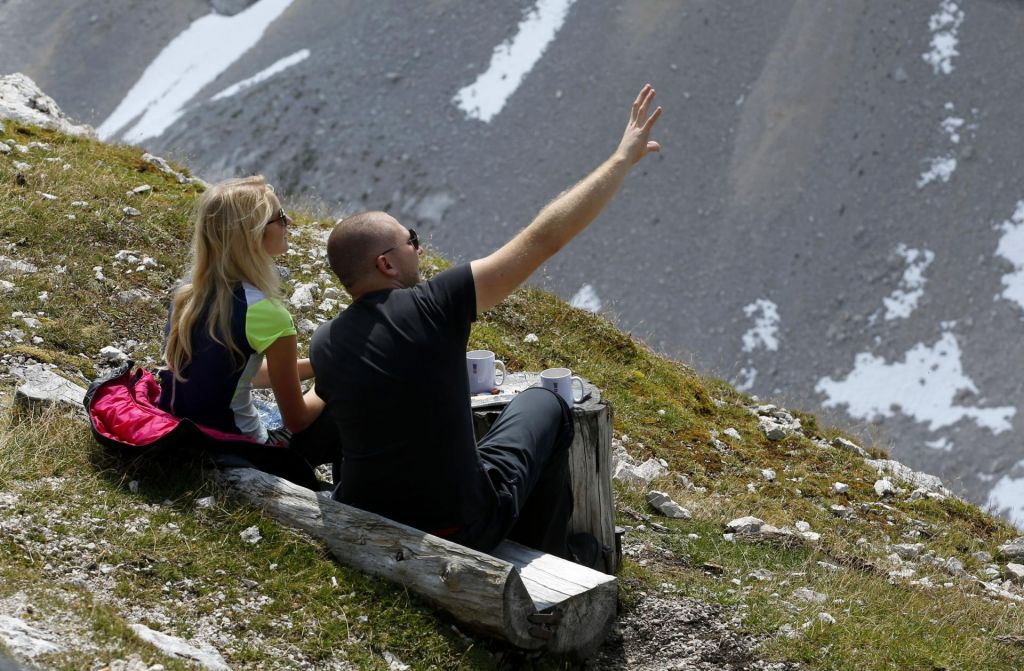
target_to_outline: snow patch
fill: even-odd
[[[233,96],[272,77],[282,71],[307,59],[311,52],[306,48],[279,60],[255,75],[230,86],[213,96],[210,100],[215,101]]]
[[[569,301],[572,307],[578,308],[592,312],[599,312],[602,306],[602,302],[591,284],[584,284]]]
[[[926,249],[912,249],[901,243],[896,249],[896,253],[904,258],[907,265],[900,282],[899,288],[883,300],[886,311],[885,316],[886,321],[900,318],[906,319],[913,312],[924,293],[924,286],[927,280],[924,276],[924,272],[934,259],[934,253]]]
[[[951,116],[942,120],[941,125],[942,129],[948,136],[951,142],[955,144],[959,143],[960,139],[959,130],[965,125],[965,119],[958,117]]]
[[[964,19],[965,14],[953,0],[942,0],[936,13],[929,18],[929,29],[932,34],[929,51],[922,55],[923,59],[933,67],[934,74],[941,74],[950,75],[954,68],[951,60],[960,54],[957,48],[959,42],[957,33]]]
[[[954,444],[945,437],[941,437],[934,440],[926,441],[925,445],[933,450],[949,452],[953,450]]]
[[[754,367],[745,367],[740,369],[732,382],[737,391],[746,392],[753,388],[758,372]]]
[[[1009,476],[1003,476],[990,490],[987,501],[987,505],[996,509],[997,513],[1003,515],[1019,528],[1024,528],[1024,478],[1013,478]],[[1024,460],[1016,465],[1018,469],[1024,467]]]
[[[526,13],[515,35],[495,48],[488,69],[477,77],[475,82],[459,90],[452,100],[468,117],[488,122],[498,114],[529,72],[539,60],[564,23],[568,13],[575,0],[538,0],[534,8]]]
[[[108,140],[137,118],[135,124],[120,135],[126,142],[137,142],[160,135],[183,115],[185,106],[201,89],[214,80],[250,49],[259,43],[268,27],[292,4],[293,0],[260,0],[242,12],[230,17],[212,13],[198,19],[168,44],[146,69],[118,106],[97,130],[101,139]]]
[[[996,249],[996,254],[1008,260],[1013,264],[1014,270],[1002,276],[1002,283],[1005,288],[998,297],[1015,302],[1024,309],[1024,199],[1017,203],[1015,211],[1011,218],[1000,225],[1003,234]]]
[[[951,156],[928,159],[929,168],[921,174],[917,183],[919,189],[937,180],[947,184],[957,167],[957,159]]]
[[[772,301],[765,299],[759,299],[743,308],[744,314],[755,319],[755,325],[742,335],[743,351],[749,353],[760,347],[769,351],[777,351],[779,346],[778,335],[780,318],[778,312],[778,306]]]
[[[825,407],[846,406],[846,411],[850,416],[870,421],[875,419],[892,417],[898,412],[929,425],[932,431],[951,426],[961,420],[968,419],[996,434],[1011,430],[1016,408],[1012,406],[985,407],[957,405],[954,400],[959,390],[978,393],[977,385],[963,373],[959,343],[953,334],[946,332],[933,346],[919,343],[906,353],[902,361],[890,363],[869,353],[860,353],[855,357],[854,368],[845,379],[821,378],[815,386],[815,391],[826,395]]]

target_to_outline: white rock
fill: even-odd
[[[832,440],[832,445],[837,448],[856,454],[856,455],[866,459],[870,457],[870,454],[859,446],[852,442],[842,437],[837,437]]]
[[[85,201],[72,201],[70,204],[72,207],[81,208],[87,207],[88,203]]]
[[[8,154],[12,152],[11,147],[4,143],[0,143],[0,154]]]
[[[0,76],[0,119],[40,126],[76,136],[96,137],[95,130],[88,126],[75,124],[62,112],[56,102],[48,96],[26,75],[19,73]]]
[[[958,576],[964,575],[966,571],[962,562],[958,559],[954,557],[951,557],[944,562],[942,566],[946,572],[951,575]]]
[[[165,159],[145,152],[141,157],[142,160],[155,166],[162,172],[171,175],[181,184],[195,183],[200,185],[207,186],[206,182],[199,178],[195,177],[190,178],[174,170]]]
[[[53,639],[58,639],[58,637],[35,627],[17,618],[0,615],[0,640],[9,651],[16,655],[33,659],[39,655],[63,652],[63,647]]]
[[[141,211],[133,207],[127,206],[122,209],[125,216],[130,217],[135,217],[141,215]]]
[[[642,463],[635,469],[638,476],[646,482],[650,482],[655,479],[663,476],[667,474],[668,470],[659,460],[652,458]]]
[[[1019,585],[1024,585],[1024,565],[1017,563],[1007,563],[1003,569],[1002,576],[1013,583]]]
[[[535,343],[539,341],[539,337],[533,333],[528,333],[524,338],[523,343]]]
[[[342,292],[336,287],[332,286],[328,286],[322,291],[323,298],[337,301],[342,299]]]
[[[304,334],[308,334],[314,332],[317,328],[315,324],[310,320],[306,318],[302,318],[296,322],[296,327],[299,332]]]
[[[797,639],[801,637],[801,632],[793,627],[792,625],[787,623],[783,625],[778,629],[778,633],[783,636],[789,639]]]
[[[832,513],[838,517],[842,517],[847,518],[853,516],[853,510],[844,506],[843,506],[837,504],[828,506],[828,510]]]
[[[809,542],[814,543],[818,542],[821,538],[821,534],[816,532],[810,531],[804,531],[799,534],[803,539]]]
[[[800,521],[795,522],[794,526],[801,532],[805,532],[810,531],[811,525],[805,521],[800,520]]]
[[[240,538],[245,542],[251,544],[258,544],[262,539],[258,526],[252,526],[240,532]]]
[[[850,487],[846,484],[841,482],[835,482],[832,487],[833,493],[838,494],[843,494],[848,493]]]
[[[896,544],[891,547],[892,551],[902,559],[907,560],[913,560],[919,557],[924,547],[922,543],[916,543],[912,544]]]
[[[759,424],[766,437],[771,441],[778,441],[783,439],[788,435],[788,431],[779,423],[773,418],[765,416],[759,417]]]
[[[771,482],[776,479],[776,473],[773,469],[767,468],[761,470],[761,477],[765,480]]]
[[[22,275],[35,273],[39,270],[35,265],[28,262],[1,256],[0,257],[0,273],[10,275]]]
[[[129,192],[136,195],[146,193],[152,190],[152,186],[147,184],[143,184],[134,188]]]
[[[876,460],[866,459],[865,464],[881,473],[888,472],[898,481],[906,483],[918,488],[947,497],[953,495],[951,491],[944,487],[941,480],[935,476],[914,471],[898,461],[883,459]]]
[[[832,625],[836,624],[835,618],[826,612],[822,612],[817,615],[818,621],[826,625]]]
[[[131,624],[130,628],[141,639],[153,645],[166,654],[177,658],[189,660],[197,663],[210,671],[232,671],[223,658],[215,649],[208,646],[195,646],[180,638],[156,631],[142,624]]]
[[[388,671],[408,671],[411,667],[407,664],[403,663],[398,657],[388,651],[384,651],[382,655],[385,661],[388,665]]]
[[[874,485],[874,489],[877,495],[882,498],[886,497],[893,496],[897,493],[897,489],[888,478],[882,478],[884,479],[877,480]]]
[[[207,509],[212,508],[215,504],[215,496],[208,496],[195,500],[195,507],[202,509]]]
[[[42,324],[38,319],[31,317],[24,317],[22,320],[26,327],[33,330],[41,328]]]
[[[13,166],[17,171],[22,172],[26,172],[32,168],[31,164],[23,162],[14,162]]]
[[[314,299],[314,295],[317,285],[313,283],[298,283],[296,286],[289,300],[292,306],[298,310],[303,310],[312,308],[315,304]]]
[[[35,364],[26,367],[18,366],[11,367],[10,373],[24,382],[16,390],[15,397],[17,401],[27,405],[56,403],[79,413],[84,413],[82,402],[86,393],[85,389],[48,370],[41,364]]]
[[[916,569],[909,567],[905,567],[888,572],[887,578],[890,583],[894,583],[911,578],[916,574]]]
[[[41,196],[45,200],[50,201],[54,201],[58,200],[57,196],[49,193],[37,191],[37,194]]]
[[[105,363],[112,364],[119,364],[128,360],[128,356],[119,348],[112,346],[105,346],[100,351],[100,357]]]
[[[817,592],[806,588],[799,588],[793,592],[793,598],[810,603],[825,603],[827,600],[827,594]]]
[[[1001,545],[997,549],[999,553],[1011,559],[1024,560],[1024,537],[1020,537]]]
[[[731,521],[726,525],[726,532],[735,533],[755,533],[761,530],[765,526],[765,522],[757,517],[747,516],[746,517],[738,518]]]
[[[979,551],[971,554],[972,558],[978,561],[983,563],[987,563],[992,561],[993,557],[990,553],[983,551]]]
[[[15,292],[16,287],[13,283],[5,280],[0,280],[0,292],[5,294]]]
[[[649,504],[665,516],[674,519],[680,519],[689,520],[692,516],[690,512],[681,506],[670,497],[667,493],[659,491],[652,491],[647,494],[646,500]]]

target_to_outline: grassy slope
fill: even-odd
[[[1008,525],[960,501],[896,501],[843,522],[829,514],[829,505],[875,502],[875,473],[849,453],[820,447],[801,435],[770,443],[760,432],[745,397],[721,381],[704,378],[683,365],[660,357],[604,321],[540,291],[523,289],[476,324],[470,346],[494,349],[514,371],[566,364],[598,385],[615,408],[616,436],[627,434],[632,455],[665,459],[673,474],[654,484],[695,513],[692,522],[661,521],[669,530],[634,529],[627,537],[639,554],[622,571],[622,598],[626,610],[645,592],[670,591],[736,608],[749,631],[767,639],[758,654],[824,669],[1022,668],[1024,652],[995,638],[1022,630],[1021,608],[981,597],[969,580],[955,580],[935,567],[917,569],[939,586],[928,589],[887,582],[889,544],[917,540],[941,557],[957,556],[972,573],[982,566],[971,553],[989,551],[1016,534]],[[140,621],[185,637],[223,632],[218,646],[234,666],[269,668],[344,660],[361,668],[388,668],[380,654],[387,650],[415,668],[491,668],[522,657],[495,642],[466,638],[449,621],[402,590],[338,566],[315,544],[222,497],[198,472],[174,460],[120,463],[101,453],[80,421],[58,413],[29,418],[10,408],[8,387],[0,432],[0,491],[19,494],[13,510],[0,509],[0,607],[26,597],[36,606],[29,619],[70,618],[85,649],[43,658],[52,668],[85,668],[88,662],[133,654],[182,669],[133,636],[127,623]],[[10,279],[17,288],[0,296],[0,331],[25,330],[21,344],[0,334],[5,367],[21,357],[55,364],[70,377],[92,376],[100,347],[135,340],[134,359],[157,358],[168,290],[183,271],[194,186],[183,186],[139,159],[139,149],[113,147],[8,123],[1,140],[49,142],[50,148],[0,155],[0,255],[33,262],[40,272]],[[787,548],[729,543],[721,539],[724,522],[750,513],[781,527],[805,519],[823,537],[816,547]],[[300,213],[287,264],[295,281],[326,281],[319,243],[325,226]],[[637,525],[637,514],[648,514],[642,491],[617,485],[621,525]],[[143,273],[112,259],[120,249],[148,254],[160,265]],[[834,615],[837,625],[814,624],[794,640],[775,635],[783,623],[798,628],[824,610]],[[829,602],[818,607],[790,598],[800,586],[829,594]],[[801,414],[807,432],[828,438],[840,434]],[[713,436],[731,426],[744,437],[716,449]],[[244,544],[238,533],[256,524],[265,540],[255,545]],[[121,301],[118,296],[131,288],[148,292],[153,301]],[[42,324],[30,329],[13,311],[35,314]],[[557,668],[567,661],[524,658],[541,668]],[[831,494],[835,480],[850,484],[848,495]],[[196,499],[215,495],[213,508],[197,508]],[[774,575],[764,582],[748,578],[758,568]],[[776,482],[761,481],[762,468],[777,470]],[[143,183],[154,187],[144,195],[125,195]],[[706,562],[724,567],[721,575],[701,569]],[[684,488],[680,474],[705,491]],[[142,212],[133,218],[123,214],[128,205]],[[528,332],[540,335],[536,343],[523,342]]]

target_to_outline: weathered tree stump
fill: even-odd
[[[324,542],[340,563],[401,584],[446,611],[467,628],[503,639],[519,647],[588,656],[602,643],[616,613],[617,587],[614,577],[507,541],[490,556],[337,501],[255,469],[229,469],[219,472],[220,479],[235,493],[261,508],[274,520],[303,530]]]
[[[570,449],[570,469],[573,489],[574,511],[570,523],[570,533],[584,532],[592,534],[602,544],[604,573],[612,574],[617,571],[621,560],[617,551],[613,491],[611,477],[611,448],[613,412],[611,406],[602,400],[598,389],[586,379],[584,383],[585,399],[573,408],[575,437]],[[474,410],[474,427],[479,440],[496,420],[502,409],[498,406]]]

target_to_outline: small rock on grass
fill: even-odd
[[[647,494],[647,502],[662,514],[667,517],[674,519],[680,519],[689,520],[692,516],[690,512],[681,506],[670,497],[667,493],[659,491],[652,491]]]
[[[257,526],[252,526],[240,532],[240,538],[245,542],[251,544],[256,544],[258,543],[263,539]]]
[[[202,667],[210,671],[232,671],[224,659],[215,649],[207,646],[197,647],[180,638],[156,631],[142,624],[131,624],[130,628],[141,639],[153,645],[166,654],[177,658],[190,660],[197,663]]]
[[[824,603],[827,599],[827,595],[807,588],[799,588],[793,592],[793,598],[810,603]]]

